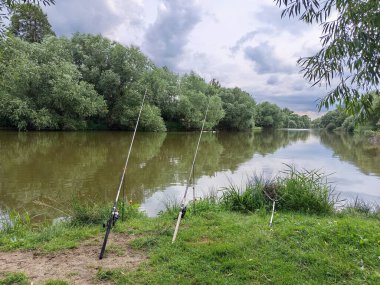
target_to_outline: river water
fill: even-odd
[[[112,202],[115,198],[116,192],[132,135],[128,132],[33,132],[20,133],[9,131],[0,131],[0,212],[9,209],[26,210],[34,220],[53,219],[63,215],[59,210],[64,210],[74,196],[90,202]],[[205,132],[202,137],[195,168],[195,184],[196,198],[217,191],[232,184],[242,186],[254,174],[272,177],[287,169],[286,165],[294,165],[297,169],[318,170],[326,174],[341,199],[353,200],[357,197],[367,201],[380,203],[380,146],[371,145],[362,139],[344,134],[337,134],[304,130],[278,130],[271,132],[230,133],[217,133]],[[125,191],[127,199],[140,204],[140,208],[150,216],[154,216],[168,204],[181,198],[185,189],[199,133],[179,133],[137,133],[126,176]]]

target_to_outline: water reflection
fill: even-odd
[[[340,133],[338,134],[326,132],[321,132],[321,142],[330,148],[334,151],[334,155],[341,159],[351,163],[355,165],[360,168],[363,173],[368,175],[373,174],[380,176],[380,145],[370,144],[367,139],[359,136],[355,136],[344,133]]]
[[[132,134],[125,132],[41,132],[21,133],[0,131],[0,208],[26,209],[30,214],[40,219],[57,217],[61,213],[34,203],[37,201],[63,209],[75,193],[81,198],[100,202],[113,200],[125,160]],[[336,160],[342,159],[354,164],[364,172],[361,177],[346,168],[339,181],[355,176],[360,183],[368,180],[367,174],[380,175],[378,159],[380,155],[379,148],[363,144],[350,137],[328,134],[315,134],[308,131],[277,131],[273,132],[223,133],[203,133],[195,170],[196,186],[203,189],[228,185],[231,176],[241,181],[243,176],[256,171],[271,171],[275,173],[283,167],[283,163],[294,163],[307,168],[316,168],[317,165],[328,169],[331,164],[331,149],[333,149]],[[125,189],[128,198],[143,205],[144,209],[157,208],[158,200],[162,201],[168,195],[178,196],[182,195],[191,164],[199,133],[137,133],[126,177]]]

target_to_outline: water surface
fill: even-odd
[[[127,132],[34,132],[20,133],[8,131],[0,131],[0,209],[26,209],[35,220],[56,218],[63,214],[56,209],[64,210],[74,195],[86,201],[109,202],[114,201],[132,134]],[[255,173],[273,176],[286,168],[285,164],[307,169],[319,169],[329,175],[329,180],[333,183],[336,192],[341,194],[341,198],[353,199],[358,196],[362,199],[380,203],[380,146],[371,145],[361,139],[343,134],[322,133],[305,130],[280,130],[272,132],[233,133],[203,133],[195,169],[196,197],[202,196],[210,191],[217,191],[231,184],[244,185],[247,179]],[[199,133],[137,133],[126,177],[125,189],[126,197],[134,203],[141,203],[141,209],[154,216],[170,201],[179,200],[183,195]]]

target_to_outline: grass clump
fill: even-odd
[[[221,204],[228,210],[243,212],[254,212],[262,209],[267,210],[271,209],[275,200],[277,209],[287,211],[315,214],[329,214],[334,212],[334,206],[336,201],[330,184],[328,183],[324,174],[316,170],[310,171],[297,171],[293,166],[288,166],[287,170],[282,173],[286,176],[266,179],[262,176],[253,176],[246,185],[245,189],[241,189],[233,185],[225,189],[220,200]]]
[[[80,201],[77,197],[72,199],[71,208],[72,208],[70,220],[73,225],[83,225],[102,224],[107,219],[110,214],[111,208],[108,204],[100,205],[96,204],[88,202],[89,201],[84,202]]]
[[[27,276],[22,273],[7,273],[2,279],[0,276],[0,284],[3,285],[29,285],[29,281],[27,277]]]
[[[347,203],[347,205],[342,209],[341,213],[343,214],[347,214],[356,215],[354,214],[360,215],[364,215],[368,217],[375,217],[380,218],[380,205],[374,202],[367,202],[363,200],[356,197],[354,201]]]
[[[44,285],[68,285],[70,284],[66,281],[62,280],[49,280],[45,282]]]
[[[284,210],[315,214],[326,214],[333,213],[336,200],[333,194],[333,190],[326,179],[326,175],[317,170],[307,171],[308,170],[298,171],[293,167],[290,166],[285,172],[286,176],[281,181],[282,186],[279,194],[280,198],[278,208]]]
[[[2,214],[3,218],[0,220],[0,230],[6,233],[11,232],[21,232],[31,228],[31,220],[29,215],[26,211],[20,212],[18,212],[14,210],[9,210]]]

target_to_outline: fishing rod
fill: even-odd
[[[181,220],[185,215],[187,208],[185,204],[188,191],[188,190],[190,186],[192,176],[194,172],[195,163],[198,151],[206,120],[209,108],[210,99],[209,99],[203,121],[201,130],[196,147],[191,167],[190,169],[186,187],[184,195],[181,202],[180,210],[178,216],[177,221],[172,240],[172,243],[174,243],[176,239],[176,237],[178,233],[179,227]],[[193,195],[195,196],[195,189],[193,186]],[[194,200],[196,198],[194,197],[193,197]]]
[[[117,204],[122,186],[124,181],[125,176],[132,148],[136,133],[139,122],[143,108],[145,99],[146,98],[147,90],[145,90],[145,91],[138,116],[131,142],[129,148],[128,154],[125,163],[123,171],[115,200],[112,208],[110,217],[108,220],[106,225],[103,225],[106,227],[106,231],[104,239],[99,257],[99,259],[102,259],[104,254],[109,234],[112,226],[114,226],[116,222],[119,217],[119,213],[117,209]]]

